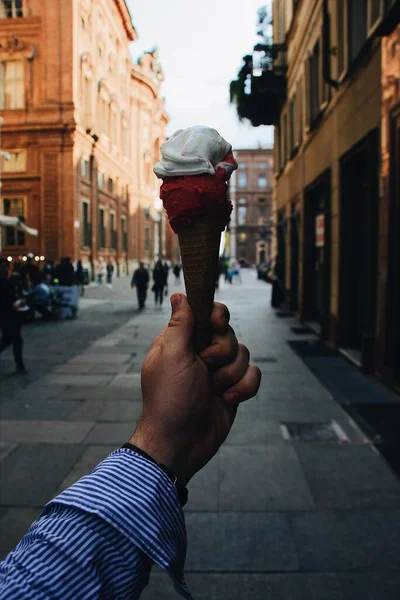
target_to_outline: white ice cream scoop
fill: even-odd
[[[204,126],[195,126],[176,131],[161,147],[161,159],[154,167],[154,172],[158,178],[163,179],[170,177],[206,174],[214,174],[216,169],[220,167],[225,168],[227,180],[237,166],[234,161],[230,162],[224,162],[224,158],[232,152],[232,147],[215,129]]]

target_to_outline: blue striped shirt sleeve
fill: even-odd
[[[168,572],[179,594],[188,599],[192,598],[186,586],[183,569],[186,553],[186,534],[183,513],[178,501],[176,489],[165,473],[156,465],[129,449],[122,448],[112,453],[88,475],[82,478],[47,504],[42,513],[22,540],[0,565],[0,597],[4,600],[30,599],[43,600],[58,598],[65,600],[123,599],[136,600],[148,582],[152,564],[157,564]]]

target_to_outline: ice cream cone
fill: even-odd
[[[209,217],[204,217],[193,222],[192,226],[181,230],[178,235],[181,253],[184,277],[187,297],[195,318],[195,333],[194,340],[196,353],[199,353],[209,345],[212,337],[212,330],[210,318],[213,308],[215,288],[218,271],[219,250],[221,237],[221,224]]]

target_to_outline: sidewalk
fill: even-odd
[[[397,600],[400,596],[400,480],[341,406],[352,393],[359,401],[360,387],[372,397],[390,393],[371,380],[352,376],[356,372],[342,359],[329,368],[329,356],[311,362],[316,338],[300,328],[296,318],[276,315],[270,307],[270,286],[256,280],[255,272],[243,270],[243,285],[222,286],[216,299],[228,304],[238,337],[251,348],[252,359],[264,373],[258,397],[241,406],[232,431],[221,451],[189,484],[189,501],[185,508],[188,536],[187,581],[195,598],[207,600],[310,600]],[[88,299],[103,301],[82,311],[80,326],[76,324],[75,339],[70,332],[67,354],[55,363],[51,355],[57,345],[49,328],[49,351],[41,344],[42,360],[48,366],[39,379],[4,396],[4,382],[0,382],[1,450],[0,551],[4,555],[23,534],[44,503],[87,471],[129,437],[140,409],[140,367],[150,343],[169,318],[169,307],[156,311],[150,298],[145,314],[131,311],[132,298],[121,284],[116,284],[108,297],[105,290],[90,290]],[[167,577],[155,568],[144,600],[177,598]],[[105,330],[87,330],[93,313]],[[56,324],[58,337],[66,330]],[[4,372],[4,357],[0,358],[0,372]],[[32,331],[25,331],[30,346]],[[399,400],[390,394],[393,404]]]

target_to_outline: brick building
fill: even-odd
[[[266,261],[271,258],[271,229],[273,174],[273,149],[248,149],[234,150],[234,154],[238,164],[238,170],[233,173],[230,182],[230,195],[234,209],[229,229],[230,255],[251,265]]]
[[[159,89],[163,76],[156,51],[145,53],[136,65],[131,62],[129,44],[137,38],[125,0],[80,0],[55,2],[51,0],[0,0],[0,60],[2,84],[0,108],[4,121],[2,129],[2,149],[10,152],[11,160],[3,161],[1,212],[22,217],[40,232],[38,239],[25,237],[10,230],[3,232],[4,252],[11,255],[25,254],[28,250],[52,260],[67,255],[93,264],[99,255],[113,258],[123,273],[130,263],[140,259],[149,260],[162,251],[166,244],[165,222],[156,207],[159,184],[152,172],[152,167],[159,154],[167,119]]]

